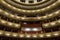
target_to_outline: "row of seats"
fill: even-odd
[[[13,6],[14,6],[21,9],[32,9],[30,10],[34,9],[33,10],[42,8],[53,4],[57,1],[55,0],[51,0],[48,2],[44,3],[40,5],[39,3],[39,5],[31,6],[24,5],[18,4],[10,0],[6,0],[4,1],[12,5]]]
[[[60,10],[57,10],[57,11],[47,15],[39,17],[40,16],[34,17],[24,17],[26,16],[23,17],[11,14],[11,13],[6,12],[2,10],[0,11],[0,15],[6,16],[7,17],[11,19],[11,18],[17,20],[17,19],[19,20],[23,20],[27,21],[25,20],[29,21],[33,21],[36,20],[34,21],[39,20],[43,20],[51,18],[56,16],[60,14]],[[5,14],[2,14],[3,13]]]
[[[4,1],[2,1],[4,0],[0,1],[0,5],[1,4],[7,8],[8,9],[12,10],[13,11],[17,11],[15,12],[20,13],[24,14],[22,13],[27,14],[35,14],[47,11],[51,10],[55,8],[57,8],[55,7],[59,5],[59,2],[58,1],[51,5],[45,8],[36,10],[26,10],[20,9],[10,5]]]
[[[44,38],[48,37],[46,38],[53,37],[59,36],[60,32],[60,31],[52,32],[39,34],[30,34],[24,33],[26,34],[21,33],[17,33],[5,31],[0,30],[0,35],[3,36],[11,37],[20,38]]]
[[[40,5],[44,3],[51,1],[49,0],[41,0],[40,2],[29,4],[31,3],[24,3],[17,0],[10,0],[18,4],[28,6],[35,6],[40,4]],[[29,1],[30,0],[28,0],[28,1]],[[33,1],[34,1],[35,0],[33,0]]]

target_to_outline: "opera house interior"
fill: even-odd
[[[0,40],[60,40],[60,0],[0,0]]]

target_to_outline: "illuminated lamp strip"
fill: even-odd
[[[33,20],[37,21],[35,20],[41,20],[48,19],[54,17],[58,15],[60,15],[60,10],[57,10],[57,11],[47,15],[39,17],[40,16],[34,17],[22,17],[15,15],[12,14],[4,11],[1,9],[0,10],[0,15],[6,16],[6,17],[17,20],[17,19],[20,20],[31,21],[35,21]],[[4,14],[3,15],[3,13],[4,13]]]
[[[42,28],[40,27],[36,27],[32,28],[28,27],[22,27],[21,30],[25,32],[37,32],[42,30]]]
[[[30,34],[24,33],[26,34],[19,33],[9,32],[0,30],[0,36],[5,36],[9,37],[22,38],[44,38],[55,37],[60,36],[60,31],[52,32],[39,34]]]
[[[43,24],[42,23],[43,28],[48,28],[53,27],[59,25],[60,25],[60,18],[59,20],[52,22],[47,23]]]
[[[14,10],[12,11],[20,12],[21,14],[21,12],[29,14],[28,13],[32,14],[30,13],[35,13],[42,12],[43,10],[43,12],[51,9],[57,6],[58,6],[60,1],[59,0],[57,1],[53,4],[45,8],[36,10],[25,10],[14,7],[10,5],[3,0],[0,0],[0,4],[1,4],[8,8],[9,9]]]
[[[14,23],[6,21],[2,19],[0,19],[0,25],[3,25],[9,27],[16,28],[20,28],[21,25],[19,24]]]

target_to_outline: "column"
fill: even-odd
[[[29,1],[30,0],[25,0],[25,4],[26,2],[28,5]]]
[[[34,3],[37,3],[37,0],[34,0]]]

